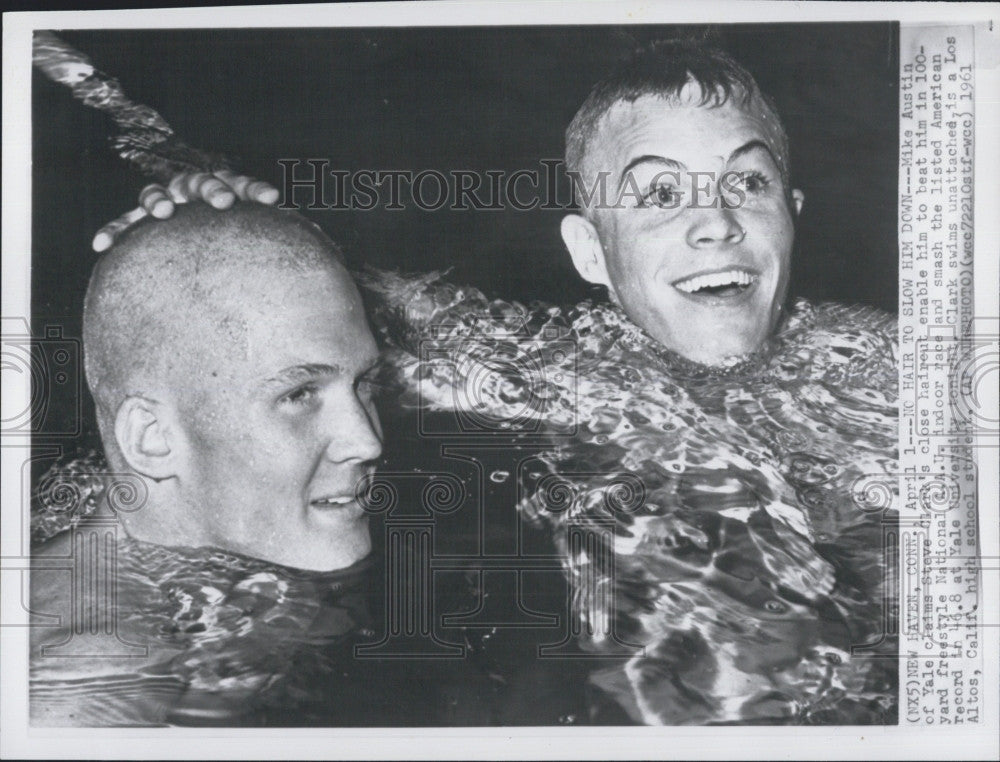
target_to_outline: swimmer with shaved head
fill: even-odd
[[[381,434],[366,378],[378,357],[358,293],[335,246],[319,229],[299,216],[256,204],[240,204],[224,214],[202,204],[191,204],[163,223],[136,226],[96,266],[85,301],[84,340],[87,380],[96,403],[102,441],[111,468],[141,475],[149,490],[148,505],[122,518],[128,535],[168,545],[215,546],[292,567],[325,571],[351,565],[370,552],[366,516],[355,500],[355,490],[381,452]]]
[[[144,482],[147,499],[133,511],[117,513],[126,536],[117,554],[115,605],[119,632],[88,642],[86,660],[64,652],[75,634],[99,631],[102,604],[87,571],[71,585],[51,561],[80,554],[73,532],[63,532],[33,552],[32,609],[60,616],[61,625],[32,628],[32,686],[93,679],[86,701],[49,687],[32,689],[32,723],[62,725],[157,724],[189,698],[188,683],[189,646],[163,635],[184,622],[184,603],[164,626],[161,597],[176,597],[184,558],[196,548],[212,548],[299,570],[329,572],[355,566],[371,549],[367,517],[355,495],[381,453],[381,431],[368,380],[379,356],[358,293],[335,243],[298,214],[243,202],[224,212],[192,202],[164,222],[138,224],[122,236],[95,267],[86,296],[83,327],[85,364],[110,472]],[[125,679],[145,685],[149,668],[164,664],[172,682],[118,697],[112,686]],[[142,645],[146,658],[118,659],[124,641]],[[173,586],[160,587],[163,571],[152,569],[167,556]],[[210,590],[210,577],[202,577],[194,591]],[[224,704],[226,713],[241,705],[238,698]]]

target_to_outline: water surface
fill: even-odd
[[[526,574],[518,603],[533,611],[568,611],[576,637],[559,659],[540,659],[538,648],[553,641],[541,629],[453,626],[446,636],[467,654],[458,660],[357,659],[353,647],[377,641],[383,629],[386,574],[382,555],[332,575],[307,574],[209,549],[169,549],[122,539],[120,576],[129,602],[123,621],[128,633],[152,643],[156,658],[139,670],[75,674],[63,665],[34,660],[32,699],[36,722],[78,706],[76,724],[442,725],[626,723],[669,724],[759,723],[860,724],[896,722],[892,556],[882,545],[895,520],[882,498],[895,489],[897,422],[895,321],[875,309],[793,302],[773,342],[758,354],[717,370],[694,365],[662,349],[612,305],[584,303],[572,309],[491,301],[474,289],[455,287],[433,274],[417,278],[372,272],[364,276],[375,322],[390,348],[386,382],[400,403],[388,433],[396,442],[388,471],[403,475],[441,468],[439,445],[418,434],[415,407],[434,415],[471,414],[478,437],[515,443],[530,432],[534,450],[530,469],[490,469],[490,490],[521,496],[488,506],[485,496],[465,501],[452,524],[440,521],[434,553],[443,554],[470,539],[457,526],[484,527],[485,510],[520,516],[563,567],[558,579]],[[101,495],[100,462],[92,457],[62,463],[40,483],[32,533],[42,541],[79,520]],[[435,591],[439,612],[473,612],[489,596],[481,574],[455,568]],[[57,482],[77,485],[69,501],[50,488]]]

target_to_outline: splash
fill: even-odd
[[[361,274],[375,324],[389,347],[387,372],[404,405],[467,413],[505,433],[535,423],[550,437],[518,510],[546,532],[563,559],[583,650],[621,658],[601,661],[588,677],[598,695],[592,715],[610,702],[634,722],[652,724],[785,723],[893,723],[896,711],[895,641],[890,620],[894,559],[883,552],[883,534],[896,518],[857,485],[873,483],[890,491],[896,467],[897,389],[895,323],[891,317],[870,309],[795,302],[768,347],[723,369],[695,365],[663,349],[611,305],[583,303],[571,309],[489,300],[477,289],[452,285],[436,274],[413,277],[370,271]],[[156,560],[154,551],[136,544],[135,579],[149,580],[149,606],[134,619],[156,623],[170,653],[164,672],[202,697],[239,697],[235,704],[249,708],[260,696],[321,694],[358,666],[309,646],[317,589],[247,559],[192,557]],[[45,540],[91,512],[102,495],[101,464],[92,456],[62,464],[39,482],[32,519],[32,539]],[[332,724],[329,704],[308,715],[318,724]],[[358,697],[375,683],[368,672],[358,673]],[[273,690],[315,674],[318,684]],[[353,714],[356,724],[371,724],[370,716]],[[496,484],[511,476],[490,474]]]
[[[108,114],[118,131],[110,140],[113,149],[138,170],[165,183],[184,172],[210,172],[231,167],[231,162],[223,156],[194,148],[181,141],[170,126],[157,111],[128,97],[117,80],[95,68],[89,58],[49,31],[38,30],[34,33],[32,62],[34,66],[51,80],[69,88],[74,98],[87,106]]]
[[[564,561],[586,650],[629,654],[626,663],[598,670],[590,678],[638,723],[693,724],[744,722],[893,722],[896,708],[890,613],[892,559],[883,552],[883,534],[895,518],[855,500],[858,481],[876,478],[891,485],[896,466],[897,414],[896,325],[890,316],[869,308],[795,301],[773,340],[758,353],[721,369],[697,365],[664,349],[612,305],[585,302],[571,309],[489,300],[476,289],[453,286],[434,274],[416,277],[370,271],[358,276],[374,299],[373,318],[393,352],[392,367],[406,404],[474,413],[497,424],[534,418],[553,437],[543,459],[547,470],[518,509],[549,532]]]

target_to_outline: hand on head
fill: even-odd
[[[167,187],[157,184],[147,185],[140,193],[139,206],[104,226],[97,232],[92,243],[93,249],[98,252],[106,251],[122,233],[140,220],[148,216],[159,219],[166,219],[173,216],[175,205],[192,201],[202,201],[220,210],[230,208],[236,200],[256,202],[267,205],[275,205],[280,195],[276,188],[266,182],[225,170],[212,173],[199,172],[183,173],[175,176]]]

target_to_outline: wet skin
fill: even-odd
[[[608,286],[611,298],[622,306],[630,318],[668,348],[694,361],[713,365],[756,351],[774,330],[787,289],[793,237],[793,217],[802,203],[802,193],[785,189],[778,163],[775,128],[763,110],[736,105],[732,100],[714,108],[697,105],[701,92],[688,86],[677,100],[646,96],[631,103],[619,102],[603,117],[586,159],[590,173],[607,172],[611,204],[591,209],[587,217],[571,215],[563,222],[563,237],[583,278]]]
[[[281,275],[267,279],[266,286],[245,288],[240,330],[243,351],[208,359],[201,385],[178,399],[186,449],[179,491],[183,500],[200,511],[199,539],[208,544],[288,566],[323,571],[350,566],[370,552],[367,516],[356,500],[356,490],[381,453],[381,430],[371,396],[370,374],[378,355],[357,290],[345,270],[337,266],[324,272]]]

